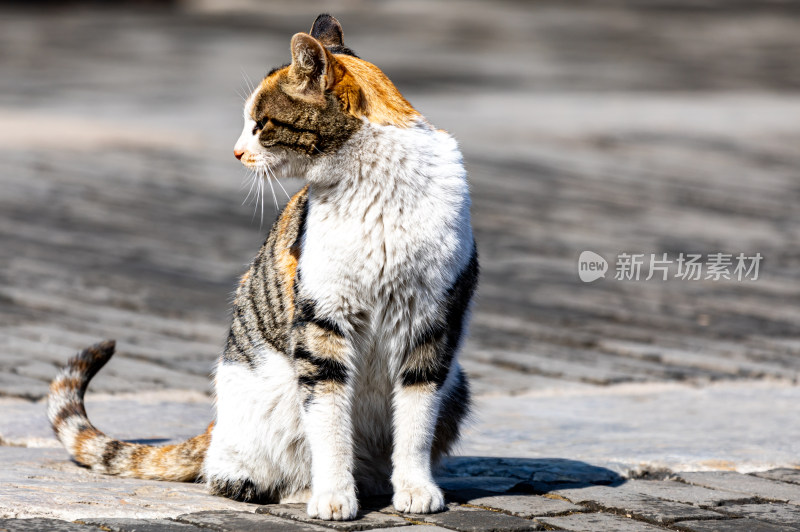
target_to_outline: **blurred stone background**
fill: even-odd
[[[289,60],[289,40],[296,31],[307,31],[318,12],[332,12],[344,25],[346,43],[362,57],[380,66],[412,103],[436,125],[453,133],[462,145],[473,191],[473,217],[484,272],[464,362],[479,396],[588,390],[613,384],[683,381],[699,386],[733,379],[792,386],[800,373],[800,33],[800,3],[708,0],[570,1],[343,1],[324,3],[198,0],[168,3],[0,3],[0,395],[35,400],[45,396],[49,379],[74,350],[104,338],[117,338],[119,353],[91,387],[107,392],[167,389],[210,391],[208,377],[225,338],[232,289],[276,216],[268,197],[262,226],[252,203],[243,205],[245,172],[230,153],[241,128],[241,106],[247,83]],[[620,253],[762,253],[758,281],[614,280],[613,259]],[[577,258],[584,249],[597,252],[613,263],[607,277],[587,285],[577,278]]]

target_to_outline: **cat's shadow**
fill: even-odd
[[[553,490],[566,488],[577,489],[599,485],[615,487],[623,484],[627,480],[616,472],[606,468],[575,460],[560,458],[512,458],[469,456],[457,456],[444,459],[436,471],[436,482],[444,490],[447,503],[468,503],[484,497],[501,496],[523,496],[533,494],[547,494]],[[367,510],[385,509],[391,507],[391,496],[377,496],[362,501],[362,509]]]
[[[576,489],[598,485],[614,487],[622,484],[627,480],[616,472],[606,468],[575,460],[560,458],[515,458],[468,456],[457,456],[444,459],[438,470],[436,478],[438,483],[446,491],[449,500],[458,502],[483,496],[525,494],[545,494],[555,489],[566,488]]]

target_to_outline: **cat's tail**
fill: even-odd
[[[114,353],[115,341],[106,341],[86,348],[73,357],[51,384],[48,400],[48,418],[57,437],[76,461],[94,470],[109,474],[146,479],[181,481],[194,481],[200,476],[206,451],[209,445],[212,423],[204,433],[181,443],[159,447],[126,442],[112,439],[94,427],[88,419],[84,405],[84,394],[91,379],[106,363]]]

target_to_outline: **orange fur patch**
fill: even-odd
[[[308,186],[307,186],[292,197],[283,212],[281,217],[278,222],[279,250],[277,257],[276,264],[277,269],[284,279],[284,296],[288,304],[287,310],[291,316],[294,310],[294,284],[299,256],[299,251],[292,247],[294,243],[286,237],[293,219],[296,215],[296,212],[300,198],[306,194]]]
[[[62,377],[53,381],[50,386],[50,395],[60,395],[66,391],[79,389],[82,381],[78,378],[72,377]]]
[[[342,103],[345,109],[355,116],[365,118],[371,122],[381,125],[392,125],[400,127],[409,127],[421,116],[401,94],[384,73],[377,66],[358,58],[346,55],[336,55],[334,68],[335,80],[333,91]]]
[[[101,435],[99,431],[93,427],[81,431],[76,435],[72,452],[78,462],[85,464],[91,463],[93,456],[84,454],[84,445],[91,440]]]

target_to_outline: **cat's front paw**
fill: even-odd
[[[445,508],[445,502],[443,494],[439,487],[432,483],[427,483],[418,486],[396,489],[393,498],[393,504],[395,509],[400,512],[407,513],[418,513],[422,514],[433,513],[441,511]]]
[[[316,494],[312,494],[307,506],[307,512],[309,517],[325,520],[351,520],[355,518],[358,510],[358,502],[355,493],[355,489],[351,492],[345,491],[335,492],[329,491]]]

